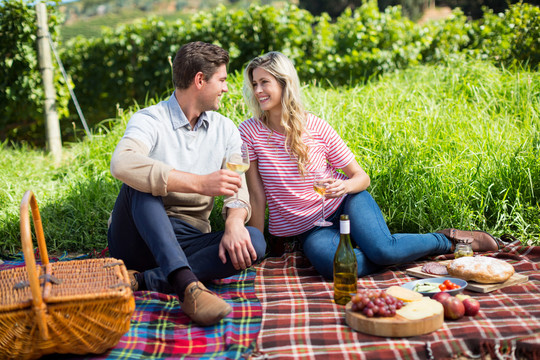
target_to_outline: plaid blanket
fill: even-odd
[[[462,357],[473,358],[540,359],[540,247],[522,247],[516,242],[497,252],[488,255],[507,260],[515,267],[516,272],[530,276],[527,283],[511,286],[485,294],[465,291],[481,303],[481,312],[475,317],[465,317],[456,321],[445,321],[440,329],[430,334],[406,338],[386,338],[363,334],[355,331],[346,325],[343,306],[336,305],[333,301],[333,284],[319,276],[306,258],[298,251],[267,259],[257,267],[256,293],[263,306],[263,323],[257,342],[258,350],[251,359],[442,359]],[[386,271],[359,279],[359,288],[385,289],[393,285],[400,285],[416,279],[406,275],[405,269],[420,265],[426,261],[421,261],[390,268]],[[442,260],[451,257],[439,256],[430,259]]]
[[[136,308],[132,317],[129,331],[122,337],[117,345],[104,354],[79,356],[54,354],[42,357],[43,360],[72,359],[97,359],[101,360],[140,359],[235,359],[248,358],[255,346],[255,342],[260,329],[262,314],[261,304],[256,297],[254,286],[256,271],[249,268],[238,275],[217,281],[207,287],[218,294],[232,306],[233,312],[217,325],[208,327],[197,326],[182,312],[175,296],[146,291],[135,292]],[[23,261],[7,261],[0,265],[0,270],[23,265]]]

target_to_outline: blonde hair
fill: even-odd
[[[288,153],[297,160],[299,173],[304,175],[306,167],[309,161],[308,151],[308,147],[302,140],[302,135],[305,131],[306,115],[301,99],[300,84],[296,70],[291,60],[279,52],[273,51],[255,58],[249,63],[244,72],[244,79],[243,92],[245,100],[250,110],[256,119],[258,119],[269,128],[269,116],[268,112],[262,110],[254,92],[253,83],[253,72],[257,67],[265,70],[275,77],[277,81],[282,87],[282,94],[281,98],[282,112],[280,125],[285,129],[286,143],[285,148]]]

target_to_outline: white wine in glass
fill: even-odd
[[[321,196],[325,196],[326,188],[327,185],[323,183],[324,184],[318,183],[314,183],[314,187],[313,185],[315,192],[316,192]]]
[[[317,220],[313,225],[324,227],[331,226],[333,222],[326,221],[324,213],[325,197],[326,190],[327,186],[331,184],[333,181],[332,171],[326,169],[319,169],[313,172],[313,185],[314,191],[320,195],[322,200],[322,212],[321,219]]]
[[[247,171],[250,166],[248,149],[246,144],[242,142],[240,153],[233,153],[228,156],[226,163],[226,167],[230,170],[235,172],[240,175]],[[238,199],[238,193],[236,193],[235,200],[229,202],[225,205],[230,208],[241,208],[248,206],[243,202]]]
[[[233,171],[239,174],[242,174],[248,170],[250,166],[249,164],[239,164],[231,162],[227,162],[226,166],[227,166],[228,169]]]

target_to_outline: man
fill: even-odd
[[[227,52],[218,46],[201,42],[185,44],[178,52],[173,63],[173,75],[175,90],[169,99],[139,111],[131,117],[123,137],[118,144],[111,159],[111,174],[123,182],[112,213],[108,236],[110,255],[124,261],[130,273],[134,290],[150,290],[177,294],[183,311],[194,321],[202,325],[214,325],[233,310],[226,302],[206,289],[202,282],[230,276],[250,266],[264,256],[266,246],[264,237],[259,230],[244,225],[251,213],[244,176],[221,167],[227,154],[239,152],[241,140],[238,130],[232,121],[216,112],[222,94],[228,91],[226,82],[229,57]],[[214,197],[224,195],[231,198],[238,192],[239,198],[247,204],[245,208],[223,208],[225,231],[210,232],[209,216],[213,207]]]

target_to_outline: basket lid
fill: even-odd
[[[48,264],[49,271],[43,266],[38,266],[38,274],[42,288],[43,300],[48,303],[62,302],[68,300],[88,300],[107,297],[107,298],[122,297],[132,293],[127,272],[122,261],[114,258],[101,258],[99,259],[92,259],[65,261]],[[0,311],[30,307],[32,301],[26,266],[0,271]],[[45,287],[43,278],[47,278]]]

